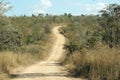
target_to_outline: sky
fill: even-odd
[[[78,15],[85,14],[89,15],[92,14],[99,14],[99,11],[105,7],[106,5],[114,3],[120,4],[120,0],[4,0],[11,3],[9,5],[13,6],[13,7],[10,11],[5,14],[9,16],[13,16],[17,15],[15,16],[25,15],[29,15],[36,14],[36,15],[40,13],[46,14],[47,13],[53,15],[60,15],[66,13],[70,13],[74,15]]]

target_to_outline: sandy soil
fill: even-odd
[[[61,26],[58,26],[54,27],[52,31],[55,36],[55,38],[54,42],[53,47],[48,58],[47,60],[46,58],[46,60],[30,66],[26,68],[22,69],[15,73],[14,77],[10,80],[82,80],[84,79],[80,79],[69,77],[67,75],[67,71],[65,71],[64,67],[60,66],[59,64],[61,59],[64,55],[63,45],[65,41],[65,40],[64,36],[60,34],[58,30]]]

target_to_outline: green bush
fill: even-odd
[[[119,36],[120,30],[120,25],[119,27],[120,22],[120,18],[118,17],[120,17],[119,12],[120,14],[120,5],[116,4],[110,4],[106,7],[104,8],[106,9],[102,10],[101,11],[102,14],[100,23],[102,27],[103,37],[103,41],[107,43],[112,49],[112,47],[116,47],[120,46],[120,34]]]
[[[102,38],[102,34],[98,31],[99,32],[94,32],[90,38],[90,39],[87,40],[87,45],[90,47],[88,48],[92,48],[100,42],[101,42],[103,37]]]
[[[22,46],[24,42],[24,38],[22,33],[16,29],[10,27],[6,27],[0,30],[0,48],[1,52],[3,50],[14,50],[21,47]]]
[[[74,44],[71,42],[69,44],[65,44],[64,46],[64,50],[65,49],[69,52],[67,53],[74,54],[72,53],[76,51],[77,49],[78,51],[78,45]]]
[[[5,17],[4,16],[0,16],[0,29],[6,26],[10,25],[10,20],[9,20]]]

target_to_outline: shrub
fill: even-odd
[[[78,51],[78,46],[77,45],[72,43],[71,41],[69,44],[65,44],[64,46],[64,50],[65,49],[69,52],[67,53],[73,54],[73,51],[74,53],[77,49]]]
[[[102,38],[103,38],[101,33],[98,31],[99,32],[94,32],[90,38],[91,39],[88,39],[86,44],[87,44],[89,48],[93,48],[100,42],[102,42]]]
[[[14,50],[21,47],[22,46],[24,41],[23,34],[19,31],[16,29],[10,27],[6,27],[0,30],[0,48],[1,52],[3,50]]]
[[[101,11],[102,14],[100,23],[102,27],[103,37],[103,41],[107,43],[107,45],[108,43],[111,48],[113,47],[117,47],[120,46],[120,37],[119,35],[120,31],[120,27],[119,25],[120,23],[119,24],[120,20],[119,16],[120,18],[119,12],[120,14],[120,5],[116,4],[110,4],[106,7],[104,8],[106,9],[102,10]]]
[[[2,16],[0,16],[0,29],[10,24],[10,22],[6,17]]]

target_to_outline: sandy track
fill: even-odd
[[[77,79],[70,77],[67,76],[67,71],[64,70],[64,67],[63,67],[59,65],[60,61],[60,60],[64,55],[63,45],[65,41],[65,40],[64,36],[61,35],[58,30],[61,26],[56,26],[58,27],[54,27],[52,31],[55,36],[55,41],[54,39],[55,43],[53,44],[53,48],[51,52],[50,51],[50,55],[47,60],[43,61],[28,67],[24,69],[20,70],[20,72],[16,73],[16,77],[15,75],[14,78],[10,80],[83,80],[81,79]]]

